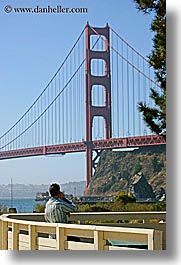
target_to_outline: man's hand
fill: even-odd
[[[61,191],[59,195],[60,199],[64,200],[65,198],[64,192],[63,194]]]
[[[59,198],[70,204],[72,204],[72,202],[65,198],[65,197],[64,193],[60,192],[59,194]]]

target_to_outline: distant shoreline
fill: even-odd
[[[14,196],[13,199],[13,200],[16,199],[14,200],[19,199],[21,200],[22,199],[36,199],[33,197],[18,197]],[[1,195],[0,200],[11,200],[11,198],[9,197],[2,197]]]
[[[0,198],[4,198],[3,199],[12,197],[11,196],[11,187],[13,191],[13,198],[21,199],[28,198],[36,198],[36,193],[39,192],[47,192],[48,190],[49,185],[47,184],[42,184],[40,185],[36,184],[32,184],[26,185],[28,184],[22,184],[14,183],[12,187],[11,186],[10,184],[5,184],[7,185],[1,184],[0,185]],[[64,192],[68,194],[72,194],[75,196],[80,196],[82,195],[85,188],[85,181],[81,181],[79,182],[70,182],[62,184],[60,184],[61,188]]]

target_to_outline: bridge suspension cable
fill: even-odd
[[[80,142],[86,138],[85,125],[85,70],[85,27],[60,66],[38,97],[28,109],[14,125],[0,137],[0,152],[31,147],[52,145],[75,142]],[[152,134],[145,125],[141,115],[138,110],[138,103],[142,101],[151,107],[155,104],[149,96],[150,87],[159,89],[159,84],[155,82],[153,69],[149,66],[149,61],[127,42],[114,30],[110,26],[110,43],[108,43],[110,50],[111,77],[112,109],[112,137],[116,138],[147,135]],[[103,117],[95,117],[93,121],[93,140],[101,139],[105,139],[105,130]],[[105,102],[105,98],[104,87],[99,85],[92,88],[92,102],[93,106],[104,106]],[[91,50],[104,51],[106,39],[96,32],[95,28],[91,29],[97,34],[91,36]],[[104,60],[93,59],[91,63],[92,75],[101,76],[105,76],[105,64]]]
[[[43,146],[71,142],[78,142],[85,138],[85,108],[84,104],[85,100],[85,38],[85,28],[79,36],[77,40],[63,62],[39,96],[17,122],[4,134],[0,138],[0,150],[3,151],[12,150],[43,145]],[[92,43],[92,48],[96,47],[99,38]]]
[[[54,144],[67,141],[74,141],[75,136],[79,135],[81,138],[81,134],[77,131],[81,129],[83,117],[79,117],[84,113],[82,101],[84,100],[84,78],[85,70],[83,65],[85,60],[84,45],[85,47],[84,38],[85,27],[84,28],[65,59],[44,89],[35,101],[15,124],[5,133],[0,138],[0,150],[6,150],[50,144]],[[74,120],[72,114],[72,113],[74,113]],[[79,122],[78,126],[75,125]],[[84,51],[81,54],[80,51]],[[77,102],[74,102],[76,98]]]
[[[114,30],[110,26],[110,41],[109,45],[111,53],[111,77],[112,85],[111,83],[112,91],[112,137],[115,138],[135,136],[153,134],[146,126],[144,122],[141,114],[138,110],[138,104],[142,102],[151,107],[155,106],[153,100],[149,97],[150,89],[153,88],[159,90],[159,84],[155,81],[154,70],[149,64],[149,60],[145,57],[127,42]],[[91,27],[92,31],[101,38],[102,42],[105,42],[104,36],[102,36],[97,32],[95,28]]]

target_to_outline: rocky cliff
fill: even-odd
[[[115,195],[122,191],[129,192],[134,182],[136,177],[140,171],[143,176],[142,182],[142,187],[145,185],[143,180],[145,180],[151,188],[146,191],[144,189],[144,195],[145,197],[145,192],[150,194],[151,197],[158,196],[163,193],[166,189],[166,146],[160,146],[146,147],[139,148],[132,151],[117,151],[105,150],[101,153],[94,175],[86,192],[87,195]],[[151,193],[155,194],[151,196]]]
[[[134,175],[131,179],[131,182],[129,187],[129,191],[135,196],[137,202],[138,201],[155,201],[155,194],[154,194],[152,186],[149,184],[143,174],[144,173],[139,172],[138,173]]]

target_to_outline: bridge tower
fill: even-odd
[[[91,27],[87,22],[86,29],[86,142],[87,146],[86,155],[86,186],[87,188],[92,177],[94,164],[93,157],[92,129],[93,125],[93,117],[100,116],[104,118],[105,137],[107,139],[111,138],[112,133],[111,130],[111,86],[110,63],[110,54],[109,39],[110,41],[109,32],[109,28],[108,24],[103,28]],[[92,94],[93,86],[97,87],[98,86],[102,86],[104,89],[104,106],[98,106],[92,105]],[[104,60],[104,75],[100,76],[92,75],[92,68],[91,63],[93,59],[100,60]],[[91,49],[90,44],[90,40],[92,35],[97,35],[101,38],[104,38],[104,49],[99,50]]]

